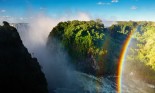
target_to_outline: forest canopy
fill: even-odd
[[[73,65],[74,64],[83,71],[87,73],[91,72],[95,72],[93,74],[97,75],[104,74],[115,74],[116,72],[118,61],[121,51],[123,44],[130,32],[135,32],[134,36],[132,38],[133,45],[130,49],[129,55],[127,56],[127,60],[128,64],[133,64],[137,65],[140,64],[145,67],[150,71],[154,70],[153,72],[155,72],[155,59],[154,60],[155,52],[154,53],[155,49],[153,46],[155,45],[155,40],[154,36],[155,26],[153,22],[146,22],[142,21],[138,22],[130,21],[118,21],[117,24],[113,24],[112,26],[105,28],[104,25],[100,19],[96,19],[98,20],[84,21],[80,21],[76,20],[72,21],[60,22],[57,26],[53,28],[48,38],[48,43],[46,44],[50,45],[54,39],[58,40],[64,47],[67,51],[72,60]]]

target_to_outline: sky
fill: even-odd
[[[96,19],[99,18],[103,20],[116,21],[127,21],[131,20],[136,21],[155,21],[155,0],[0,0],[0,18],[12,18],[22,20],[26,20],[32,17],[34,17],[34,15],[41,13],[47,15],[47,16],[57,18],[65,16],[75,16],[79,13],[82,13],[84,18],[84,16],[88,16],[92,19]]]

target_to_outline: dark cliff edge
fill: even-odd
[[[30,53],[28,51],[24,46],[16,29],[16,28],[13,27],[8,24],[10,23],[4,22],[3,21],[4,25],[2,26],[0,26],[0,93],[48,93],[47,84],[47,82],[44,74],[41,70],[41,68],[36,58],[32,58]]]

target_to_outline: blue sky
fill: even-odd
[[[4,16],[22,18],[29,16],[27,15],[32,15],[36,13],[42,12],[51,17],[58,17],[68,14],[76,15],[77,12],[82,12],[87,14],[92,17],[90,18],[96,19],[94,18],[99,18],[107,20],[138,20],[155,21],[155,0],[0,0],[0,15],[1,17]]]

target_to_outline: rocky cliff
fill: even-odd
[[[42,71],[41,72],[41,67],[38,62],[36,58],[32,58],[28,51],[24,46],[16,29],[16,28],[13,27],[8,24],[10,23],[4,22],[3,21],[4,25],[2,26],[0,26],[0,93],[48,93],[47,84],[45,77]]]

